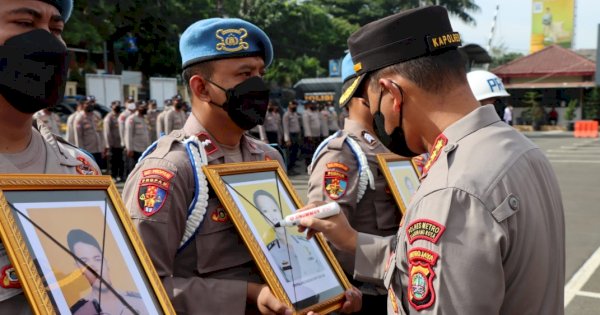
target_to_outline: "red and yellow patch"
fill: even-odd
[[[336,200],[344,196],[346,192],[348,179],[345,173],[333,170],[329,170],[324,173],[324,182],[323,186],[326,193],[329,198],[333,200]]]
[[[408,254],[408,259],[410,264],[409,269],[408,298],[409,303],[415,310],[419,311],[430,307],[434,304],[436,296],[433,281],[435,274],[433,267],[436,263],[439,256],[438,254],[427,249],[418,247],[410,250]]]
[[[10,264],[5,266],[0,270],[0,285],[2,288],[9,289],[16,289],[21,288],[21,285],[16,274],[14,267]]]
[[[430,155],[429,158],[423,167],[423,168],[422,172],[424,176],[434,164],[439,157],[444,146],[447,144],[448,140],[443,134],[440,134],[436,139]]]
[[[98,172],[84,156],[79,156],[75,159],[80,160],[81,164],[76,166],[76,170],[79,174],[86,175],[99,175]]]
[[[327,163],[326,166],[329,169],[339,169],[343,171],[348,172],[350,168],[346,165],[340,162],[330,162],[332,163]]]
[[[230,221],[228,214],[222,206],[223,205],[219,205],[213,212],[212,211],[211,218],[214,222],[225,223],[229,221]]]
[[[446,227],[441,224],[431,220],[425,219],[419,219],[414,221],[413,221],[407,226],[406,231],[409,244],[412,244],[415,240],[422,239],[430,242],[436,244],[443,233]]]
[[[204,132],[201,132],[196,135],[200,141],[204,141],[208,140],[210,141],[208,145],[206,146],[205,147],[206,154],[209,155],[217,151],[218,151],[218,147],[214,144],[214,140],[210,137],[208,133]]]
[[[159,211],[165,203],[171,184],[170,180],[175,176],[172,172],[162,169],[155,168],[142,171],[142,175],[138,187],[138,205],[143,215],[150,217]]]

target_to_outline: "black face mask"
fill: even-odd
[[[182,109],[183,108],[183,104],[179,103],[178,103],[174,105],[174,108],[178,110]]]
[[[142,116],[146,115],[148,110],[146,109],[141,109],[139,110],[138,111],[140,116]]]
[[[292,112],[296,112],[297,110],[297,108],[295,107],[291,107],[288,109]]]
[[[85,108],[85,112],[89,113],[92,112],[93,112],[94,108],[93,106],[88,106]]]
[[[404,157],[413,157],[419,154],[411,151],[407,144],[404,132],[402,128],[402,106],[400,113],[399,126],[394,128],[391,135],[386,133],[385,126],[385,118],[381,110],[381,104],[383,93],[383,89],[382,89],[379,96],[377,112],[374,114],[373,123],[374,128],[382,144],[394,153]],[[393,83],[395,85],[399,88],[402,94],[402,89],[397,84]]]
[[[65,45],[53,35],[43,29],[38,29],[9,38],[0,48],[0,94],[14,107],[22,113],[33,113],[41,109],[55,106],[63,98],[68,67],[68,54]]]
[[[224,91],[227,99],[222,105],[212,104],[220,107],[227,112],[232,121],[242,129],[247,130],[251,129],[257,125],[263,125],[269,101],[269,89],[261,78],[256,76],[248,79],[229,89],[225,89],[213,82],[207,79],[207,81]]]

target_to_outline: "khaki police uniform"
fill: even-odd
[[[309,169],[310,178],[308,184],[308,203],[319,201],[337,201],[352,227],[360,232],[381,236],[396,235],[401,217],[401,213],[387,187],[386,180],[379,168],[377,154],[390,152],[387,148],[383,145],[360,124],[356,121],[347,119],[345,123],[345,128],[338,137],[331,139],[318,155]],[[365,193],[359,201],[358,197],[360,172],[359,163],[346,141],[347,136],[356,141],[366,157],[370,168],[375,180],[375,191],[367,186]],[[354,268],[354,256],[350,254],[332,248],[338,260],[346,273],[352,276]],[[378,289],[370,285],[356,283],[357,287],[362,288],[363,293],[371,295],[379,295],[386,294],[386,290],[382,286]]]
[[[157,139],[166,134],[165,131],[165,119],[166,115],[169,111],[173,110],[173,106],[166,106],[163,111],[158,114],[156,123],[156,127]]]
[[[165,115],[164,122],[164,128],[165,134],[168,134],[172,132],[170,131],[182,129],[187,119],[187,116],[184,110],[171,110]]]
[[[313,111],[308,109],[303,112],[302,117],[303,128],[304,134],[304,153],[306,156],[305,163],[307,167],[310,163],[310,158],[313,154],[318,144],[321,140],[321,116],[318,110]]]
[[[118,118],[120,137],[121,135],[122,146],[125,147],[125,123],[128,117],[134,113],[134,112],[128,109],[127,109],[120,113],[120,114]]]
[[[283,132],[284,141],[286,144],[289,140],[291,143],[288,153],[288,163],[287,167],[288,171],[292,171],[298,156],[298,151],[300,143],[302,120],[301,115],[297,112],[292,112],[288,109],[282,118]]]
[[[330,113],[328,109],[324,109],[319,112],[321,121],[320,120],[321,130],[321,138],[325,138],[330,135],[329,134],[329,128],[328,124],[330,119]]]
[[[157,123],[158,117],[160,113],[155,109],[151,110],[149,109],[145,117],[146,122],[148,127],[150,139],[151,144],[152,143],[157,140],[158,135],[157,130]]]
[[[268,143],[281,143],[282,135],[282,123],[280,114],[277,112],[267,112],[265,117],[265,121],[263,125],[265,130]]]
[[[150,138],[149,130],[144,117],[140,117],[139,113],[135,113],[127,118],[125,125],[125,146],[127,151],[133,151],[139,159],[139,155],[146,150],[151,143]]]
[[[328,114],[328,119],[327,124],[329,132],[330,135],[339,130],[340,128],[338,122],[338,115],[336,111],[329,111]]]
[[[366,281],[379,281],[389,288],[388,314],[564,314],[565,231],[564,214],[560,191],[552,167],[542,151],[528,139],[499,120],[493,106],[489,105],[478,108],[443,131],[436,141],[429,160],[425,167],[422,182],[410,203],[397,236],[386,238],[359,233],[356,252],[355,276]],[[543,289],[544,294],[530,294]]]
[[[345,128],[344,124],[346,119],[349,117],[349,113],[346,107],[343,107],[338,117],[339,123],[340,130]]]
[[[192,135],[198,135],[201,140],[210,140],[211,144],[205,148],[208,155],[208,164],[218,164],[247,161],[260,161],[268,159],[276,159],[283,165],[282,158],[276,150],[265,144],[248,136],[243,135],[238,149],[240,154],[225,154],[225,150],[200,124],[192,114],[182,130],[177,130],[160,139],[155,150],[139,162],[128,179],[123,192],[123,199],[167,292],[177,312],[189,314],[244,314],[246,307],[247,282],[262,282],[251,256],[230,219],[224,214],[224,210],[214,192],[210,192],[206,214],[197,232],[188,245],[178,252],[179,245],[184,233],[189,206],[194,198],[195,180],[188,155],[181,141]],[[163,196],[161,200],[156,199],[150,212],[145,209],[149,189],[159,192],[157,196]],[[140,189],[146,192],[141,200]]]
[[[66,126],[66,140],[70,143],[74,144],[75,142],[75,132],[76,134],[75,127],[75,121],[77,118],[82,112],[80,111],[75,111],[70,115],[68,116]]]
[[[109,159],[111,171],[111,175],[115,178],[119,177],[121,180],[123,176],[124,165],[123,156],[123,147],[120,133],[119,132],[119,128],[118,115],[114,112],[110,112],[105,116],[103,125],[104,141],[106,148],[110,150],[110,157]]]
[[[34,173],[57,174],[96,175],[101,175],[100,170],[91,157],[51,132],[45,125],[40,122],[37,129],[32,128],[32,139],[29,146],[24,151],[17,154],[0,154],[0,174],[15,174]],[[4,270],[0,277],[0,290],[0,314],[15,314],[28,313],[29,305],[20,288],[13,287],[20,287],[14,270],[11,266],[5,249],[0,242],[0,270]]]
[[[60,119],[56,113],[50,112],[46,113],[45,110],[40,110],[33,115],[33,119],[37,119],[43,122],[48,128],[51,132],[57,135],[61,135],[62,134],[60,130]]]
[[[75,126],[75,145],[93,154],[97,154],[103,151],[102,141],[99,134],[97,130],[97,126],[100,120],[96,114],[92,112],[88,113],[82,112],[75,120],[74,124]]]

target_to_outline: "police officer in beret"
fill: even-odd
[[[210,18],[193,23],[182,35],[180,41],[184,81],[190,93],[192,112],[183,128],[160,138],[142,157],[126,182],[123,194],[124,201],[176,311],[183,314],[242,314],[249,312],[292,314],[282,302],[277,300],[262,280],[248,250],[215,194],[209,191],[199,164],[219,164],[249,161],[278,160],[284,168],[283,160],[278,152],[266,144],[244,134],[249,129],[263,123],[269,99],[269,90],[262,79],[265,69],[273,60],[272,43],[263,31],[251,23],[238,19]],[[206,152],[206,160],[198,151],[199,145]]]
[[[348,42],[357,75],[354,85],[365,82],[371,111],[374,115],[378,137],[391,151],[404,156],[411,156],[428,151],[432,153],[424,167],[421,184],[411,200],[396,237],[383,237],[357,232],[351,228],[345,216],[338,215],[327,220],[307,219],[302,224],[323,233],[338,248],[356,255],[354,273],[357,279],[382,283],[389,289],[388,314],[564,314],[565,237],[563,208],[560,191],[552,167],[542,151],[525,137],[501,121],[491,105],[480,106],[469,88],[463,62],[456,48],[460,43],[460,36],[452,30],[446,9],[437,5],[404,11],[366,25],[351,36]]]
[[[342,61],[342,96],[340,106],[349,108],[349,118],[345,120],[344,129],[331,136],[319,145],[309,166],[308,203],[322,201],[329,202],[334,201],[338,203],[352,226],[358,231],[381,236],[390,236],[396,234],[401,214],[387,188],[386,181],[378,165],[377,154],[390,152],[376,137],[373,128],[373,119],[367,99],[363,97],[364,85],[355,90],[348,90],[356,76],[349,53]],[[382,286],[356,281],[351,282],[363,292],[363,314],[381,314],[386,312],[387,289]],[[333,251],[350,280],[354,277],[354,256],[334,248]]]
[[[45,125],[41,122],[32,127],[34,113],[44,108],[55,106],[62,98],[67,71],[67,49],[61,35],[66,22],[70,16],[73,5],[73,1],[41,1],[5,0],[0,3],[0,122],[0,173],[88,174],[93,175],[99,174],[99,169],[91,157],[59,137],[52,134]],[[0,314],[25,314],[32,313],[4,248],[0,245]]]

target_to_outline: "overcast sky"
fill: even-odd
[[[494,35],[492,41],[492,46],[498,46],[502,44],[507,48],[507,52],[517,52],[525,54],[529,53],[531,28],[532,0],[474,0],[480,8],[479,12],[471,14],[477,22],[476,26],[466,24],[455,18],[451,18],[453,28],[460,33],[464,44],[475,43],[486,49],[496,5],[501,3]],[[600,0],[575,0],[575,38],[573,48],[577,49],[588,48],[596,48],[598,37],[597,33],[600,22]]]

